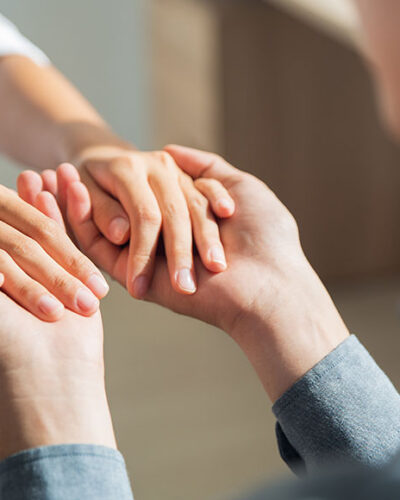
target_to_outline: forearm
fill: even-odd
[[[297,268],[290,269],[276,281],[276,305],[271,314],[269,304],[263,302],[263,292],[259,294],[258,303],[252,305],[252,313],[245,312],[239,316],[240,320],[236,322],[233,331],[228,332],[237,342],[250,360],[271,400],[275,401],[298,380],[345,339],[349,336],[348,331],[323,285],[309,264],[306,262]],[[268,275],[264,280],[269,287]]]
[[[266,318],[262,311],[268,309],[260,293],[259,304],[253,304],[253,315],[244,314],[231,334],[249,358],[274,405],[274,412],[278,420],[277,431],[280,451],[286,462],[296,471],[319,471],[329,463],[342,462],[380,466],[389,462],[400,447],[400,397],[390,381],[355,337],[349,337],[348,331],[324,287],[310,266],[306,265],[297,270],[289,270],[288,278],[277,281],[275,297],[277,306]]]
[[[128,146],[116,137],[96,111],[86,100],[53,66],[38,66],[27,57],[11,56],[0,58],[0,107],[2,111],[0,115],[0,150],[16,160],[37,169],[54,168],[63,161],[71,161],[85,149],[97,145]]]

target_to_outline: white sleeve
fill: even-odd
[[[50,62],[46,55],[37,47],[19,32],[16,26],[10,22],[7,18],[0,14],[0,56],[10,55],[14,54],[26,56],[33,60],[37,65],[44,66],[50,64]]]

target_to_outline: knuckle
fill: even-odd
[[[154,157],[157,161],[157,164],[161,166],[164,172],[165,170],[172,176],[177,178],[178,174],[178,170],[174,160],[170,154],[164,151],[157,151],[154,153]]]
[[[74,274],[82,273],[82,270],[86,268],[87,266],[87,260],[85,256],[78,252],[73,252],[75,253],[69,254],[64,256],[65,261],[64,262],[64,267],[70,271]]]
[[[51,284],[52,290],[54,290],[56,293],[60,291],[64,291],[70,288],[72,278],[65,274],[61,273],[57,273],[53,275]]]
[[[21,298],[26,298],[31,297],[34,293],[38,291],[34,281],[30,282],[27,280],[18,286],[18,296]]]
[[[133,258],[137,267],[145,268],[146,267],[150,265],[152,261],[153,260],[151,254],[150,256],[150,251],[145,252],[147,251],[140,249],[138,249],[138,250],[134,252]]]
[[[173,162],[171,155],[164,151],[160,150],[155,152],[154,155],[157,159],[157,160],[165,165],[169,164],[172,160]]]
[[[44,218],[37,226],[37,231],[38,235],[42,241],[54,241],[55,237],[57,239],[64,237],[64,234],[61,229],[59,225],[52,219],[48,218]]]
[[[134,166],[134,162],[132,158],[127,156],[119,156],[110,160],[109,167],[110,172],[117,177],[123,177],[131,172]]]
[[[15,237],[8,245],[8,251],[11,256],[15,255],[21,258],[28,258],[32,259],[34,255],[41,251],[41,246],[34,240],[28,237]]]
[[[199,193],[196,193],[190,198],[189,203],[190,209],[194,211],[199,211],[203,212],[208,210],[209,206],[209,202],[206,197],[205,197]]]
[[[156,226],[160,226],[162,222],[162,217],[160,212],[154,209],[146,208],[141,208],[137,210],[136,217],[137,223],[139,226],[144,225]]]
[[[185,216],[187,215],[183,207],[181,207],[176,203],[172,201],[167,201],[163,206],[162,210],[162,214],[164,219],[175,219],[178,217]]]

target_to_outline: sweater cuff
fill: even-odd
[[[97,445],[74,444],[43,447],[26,450],[13,455],[0,462],[0,497],[9,500],[93,500],[133,500],[132,493],[123,457],[117,450]]]
[[[277,436],[281,456],[296,473],[317,470],[326,465],[339,462],[377,466],[387,464],[400,448],[400,397],[393,385],[353,334],[308,372],[277,400],[273,407],[273,411],[277,419]]]

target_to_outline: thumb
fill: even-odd
[[[241,171],[231,165],[221,157],[215,154],[199,150],[177,145],[168,145],[163,149],[171,155],[180,168],[193,178],[205,177],[217,179],[224,184],[230,184],[241,175]]]

